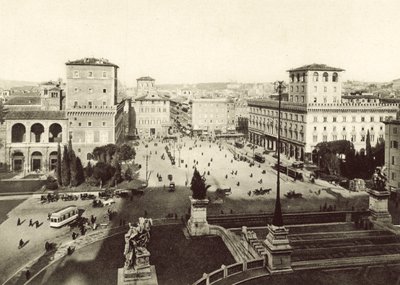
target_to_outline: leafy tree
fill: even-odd
[[[62,161],[61,156],[61,148],[60,143],[58,143],[57,154],[57,159],[56,174],[57,180],[59,185],[62,185],[62,169],[61,165]]]
[[[131,168],[129,166],[125,171],[124,178],[125,180],[130,181],[132,180],[133,173]]]
[[[103,162],[97,162],[93,169],[93,173],[92,177],[97,180],[101,180],[103,184],[104,184],[110,180],[113,176],[115,172],[115,169],[110,165]]]
[[[65,145],[64,144],[64,149],[62,161],[62,167],[61,165],[62,173],[62,185],[66,186],[70,185],[71,175],[70,164],[67,146]]]
[[[191,183],[192,197],[195,199],[205,199],[207,190],[210,186],[205,184],[205,178],[201,176],[197,169],[195,168],[192,179]]]
[[[136,154],[135,149],[126,144],[124,144],[119,148],[118,152],[120,155],[120,159],[123,161],[134,159]]]

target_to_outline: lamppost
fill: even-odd
[[[146,151],[146,155],[142,156],[146,159],[145,164],[146,162],[145,166],[145,170],[146,184],[148,184],[148,161],[151,156],[151,155],[148,154],[148,148]]]
[[[284,82],[285,81],[278,81],[274,83],[275,90],[278,92],[278,123],[277,144],[277,163],[278,167],[277,172],[277,190],[275,208],[272,224],[279,227],[283,226],[283,222],[281,206],[280,195],[280,139],[281,111],[281,102],[282,92],[285,87]]]

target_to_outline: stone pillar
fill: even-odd
[[[209,203],[208,199],[203,199],[201,200],[197,199],[193,199],[190,195],[191,207],[191,216],[188,222],[187,227],[190,235],[192,236],[196,236],[209,235],[209,225],[207,221],[207,204]]]
[[[268,233],[264,243],[266,247],[267,251],[265,256],[266,260],[266,265],[271,274],[290,273],[293,271],[291,267],[291,258],[292,248],[289,243],[288,236],[288,230],[284,226],[280,226],[268,225]]]
[[[388,199],[390,195],[390,192],[386,190],[384,191],[379,191],[371,189],[368,189],[367,191],[369,195],[369,210],[371,214],[372,220],[382,222],[390,223],[392,222],[392,218],[388,210]]]

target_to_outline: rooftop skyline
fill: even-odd
[[[305,65],[316,63],[345,69],[344,80],[389,81],[400,77],[400,61],[396,60],[400,45],[400,38],[396,36],[400,26],[400,18],[396,16],[400,8],[400,1],[351,0],[325,1],[310,0],[286,1],[238,0],[172,1],[109,1],[105,0],[73,1],[12,1],[0,0],[0,78],[13,80],[44,81],[60,77],[65,78],[65,63],[87,57],[105,58],[119,66],[119,79],[130,87],[136,85],[136,78],[148,75],[156,79],[159,84],[174,83],[221,82],[237,81],[242,82],[264,82],[288,79],[287,70]]]

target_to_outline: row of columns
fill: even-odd
[[[277,147],[277,145],[276,138],[271,137],[267,137],[264,135],[250,132],[249,135],[249,141],[253,144],[263,147],[266,149],[272,150],[276,151]],[[281,144],[280,151],[289,158],[294,158],[297,160],[304,160],[304,147],[299,146],[289,142],[281,142]]]

